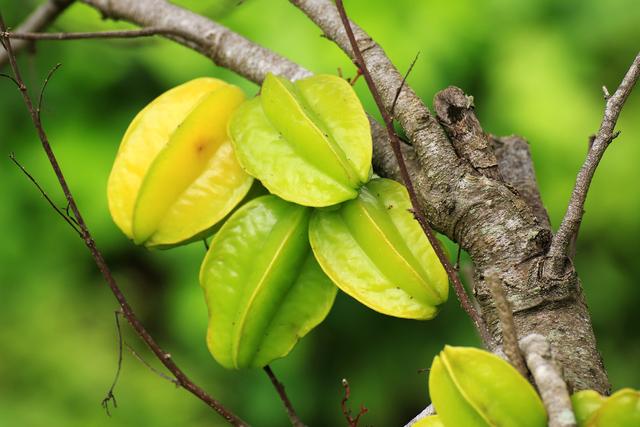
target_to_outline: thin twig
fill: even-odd
[[[49,82],[51,79],[54,73],[60,68],[62,64],[61,63],[57,63],[48,73],[45,79],[39,95],[37,112],[39,117],[41,118],[42,105],[44,97],[45,92]]]
[[[390,115],[392,118],[395,117],[395,108],[397,101],[404,86],[409,75],[413,69],[419,57],[420,53],[419,50],[415,56],[402,79],[401,83],[396,92],[390,111]]]
[[[122,310],[115,310],[115,321],[117,333],[118,341],[118,359],[116,373],[113,381],[104,399],[102,400],[101,404],[105,410],[108,416],[112,416],[109,409],[109,403],[112,402],[114,408],[117,408],[117,402],[114,393],[113,393],[118,381],[121,371],[122,367],[123,355],[123,339],[119,316],[122,314]]]
[[[49,0],[32,12],[27,18],[16,30],[18,32],[33,32],[38,31],[46,27],[58,17],[74,0]],[[26,40],[17,40],[12,47],[15,54],[31,44]],[[0,67],[8,62],[8,55],[4,51],[0,53]]]
[[[511,307],[507,299],[500,280],[497,273],[489,272],[485,277],[485,281],[489,287],[498,316],[503,340],[503,351],[510,362],[523,377],[528,378],[528,371],[518,344],[518,338]]]
[[[572,409],[572,405],[567,386],[560,373],[553,359],[549,343],[542,335],[536,334],[532,334],[523,338],[520,342],[520,347],[525,355],[527,364],[531,372],[544,404],[549,418],[548,427],[576,427],[576,419]]]
[[[80,237],[82,237],[82,233],[77,227],[74,219],[63,212],[53,201],[48,195],[42,187],[37,181],[22,165],[16,158],[14,152],[9,155],[10,159],[23,173],[36,187],[49,204],[59,215],[61,217],[66,221]]]
[[[576,181],[566,213],[558,230],[552,242],[549,252],[549,257],[556,262],[551,271],[562,274],[565,266],[565,261],[569,254],[572,238],[577,233],[583,217],[585,200],[594,174],[605,151],[611,142],[618,134],[614,132],[619,115],[627,99],[640,76],[640,53],[638,53],[616,91],[610,97],[608,91],[604,89],[606,104],[602,123],[589,151],[586,159],[577,176]]]
[[[357,65],[361,70],[385,123],[390,143],[399,166],[400,174],[409,194],[415,219],[417,220],[446,271],[462,307],[470,317],[486,346],[490,347],[493,340],[484,321],[472,303],[463,286],[452,264],[443,250],[439,241],[431,229],[427,220],[422,211],[402,154],[400,143],[393,126],[392,118],[384,106],[383,102],[362,55],[361,51],[357,43],[343,4],[342,0],[336,0],[336,5],[356,59]]]
[[[277,378],[272,370],[269,365],[268,365],[263,368],[276,390],[284,406],[292,426],[295,427],[306,427],[304,423],[300,419],[292,405],[290,400],[286,394],[284,385]]]
[[[38,113],[34,105],[22,78],[11,44],[10,39],[5,38],[4,43],[12,70],[25,104],[29,112],[42,146],[52,167],[69,205],[70,209],[77,221],[81,236],[85,244],[120,306],[123,314],[136,332],[168,370],[173,373],[181,386],[204,402],[231,424],[235,426],[247,426],[248,424],[221,404],[190,380],[171,358],[170,354],[164,351],[144,327],[132,309],[122,291],[118,285],[102,254],[97,247],[93,238],[81,214],[56,157],[49,142]],[[6,31],[4,20],[0,13],[0,32]]]
[[[161,378],[170,382],[177,387],[181,387],[178,381],[175,377],[171,377],[151,366],[132,346],[125,342],[124,344],[137,360],[139,361],[153,373]]]
[[[354,418],[352,415],[352,410],[346,406],[351,394],[350,386],[347,380],[343,378],[341,382],[344,389],[344,393],[343,398],[341,401],[341,406],[342,412],[348,424],[348,427],[357,427],[361,417],[368,412],[368,409],[362,404],[358,413]]]
[[[29,32],[12,32],[6,31],[0,32],[0,38],[4,38],[34,41],[63,41],[74,40],[97,39],[118,39],[148,37],[158,35],[176,35],[174,31],[156,27],[141,28],[143,29],[125,30],[95,31],[93,32],[63,32],[51,33]]]

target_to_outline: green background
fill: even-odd
[[[475,96],[476,109],[486,130],[498,134],[520,133],[529,139],[544,200],[556,227],[565,209],[574,178],[585,156],[588,137],[597,130],[603,109],[602,84],[614,89],[640,47],[640,7],[636,0],[540,0],[348,1],[350,13],[385,49],[401,71],[406,69],[417,52],[422,53],[408,81],[429,106],[435,91],[456,84]],[[100,405],[116,371],[117,345],[113,311],[118,308],[82,243],[7,158],[12,151],[61,206],[65,204],[15,88],[7,79],[0,83],[0,426],[216,426],[225,424],[201,402],[157,376],[125,350],[122,374],[115,391],[119,403],[109,419]],[[57,62],[64,64],[48,87],[43,116],[49,136],[86,220],[125,292],[148,329],[193,379],[234,411],[256,426],[287,426],[281,403],[262,371],[224,371],[212,360],[205,347],[206,308],[196,277],[204,252],[201,243],[169,251],[149,252],[128,242],[111,221],[106,206],[105,183],[121,136],[135,113],[161,92],[184,81],[203,75],[224,77],[253,95],[258,88],[196,54],[162,38],[132,40],[39,42],[34,55],[19,55],[28,85],[36,91],[48,70]],[[341,378],[348,378],[352,387],[352,406],[370,408],[361,425],[401,426],[428,403],[426,368],[444,344],[475,345],[478,341],[453,296],[437,319],[425,323],[384,317],[340,294],[330,316],[284,359],[272,363],[304,421],[313,426],[345,425],[340,412]],[[640,93],[633,93],[617,126],[623,132],[606,153],[590,191],[576,261],[593,315],[594,328],[614,387],[640,387],[640,335],[638,321],[640,263],[638,257],[640,190]],[[354,74],[354,66],[298,11],[286,1],[248,0],[236,7],[234,1],[179,1],[317,72]],[[81,31],[129,27],[105,21],[90,7],[75,4],[51,28],[56,31]],[[0,7],[10,25],[17,25],[38,2],[0,0]],[[125,340],[155,367],[159,365],[124,324]],[[355,86],[368,111],[376,112],[362,80]]]

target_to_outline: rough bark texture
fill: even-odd
[[[548,338],[572,390],[590,388],[607,393],[609,385],[595,341],[588,312],[577,276],[572,269],[562,277],[543,277],[539,273],[551,234],[547,225],[540,221],[527,201],[502,182],[483,175],[473,168],[466,159],[459,157],[440,124],[411,89],[404,85],[395,108],[396,116],[415,148],[406,147],[412,177],[429,221],[434,228],[458,242],[470,253],[476,268],[476,294],[486,320],[496,338],[500,337],[499,325],[484,278],[484,272],[493,268],[505,285],[506,295],[513,307],[517,331],[523,336],[535,332]],[[219,65],[228,68],[258,84],[268,71],[294,79],[309,76],[309,72],[288,60],[203,17],[161,0],[82,0],[109,17],[131,21],[140,25],[167,28],[177,35],[174,39],[206,55]],[[378,45],[356,26],[355,31],[366,62],[389,110],[402,78]],[[334,4],[328,0],[292,0],[333,40],[348,54],[352,53]],[[374,166],[379,174],[398,180],[398,167],[379,127],[374,124]]]

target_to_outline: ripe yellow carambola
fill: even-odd
[[[213,78],[198,78],[171,89],[154,100],[135,117],[123,137],[108,183],[109,207],[114,220],[121,230],[138,244],[149,246],[170,246],[185,242],[204,234],[235,207],[250,189],[253,179],[242,170],[237,161],[227,134],[227,126],[230,116],[244,100],[244,95],[239,88]]]

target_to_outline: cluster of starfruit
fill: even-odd
[[[209,311],[208,346],[215,359],[226,368],[261,367],[289,353],[297,341],[327,317],[338,288],[372,309],[388,315],[414,319],[431,319],[448,297],[448,278],[434,251],[411,213],[407,190],[397,182],[371,176],[372,143],[369,122],[359,100],[349,83],[335,76],[320,75],[294,82],[270,74],[266,77],[259,95],[248,101],[240,89],[217,79],[199,78],[161,94],[135,117],[124,136],[108,182],[109,208],[116,223],[129,238],[148,247],[171,247],[215,234],[199,274]],[[270,193],[255,198],[257,181]]]

